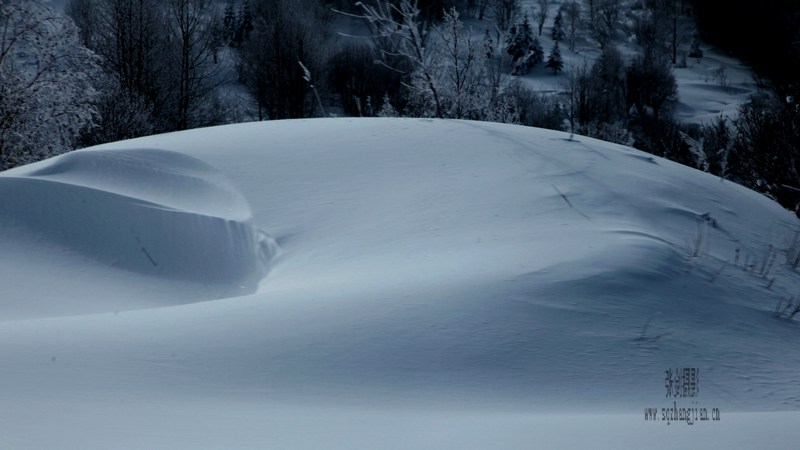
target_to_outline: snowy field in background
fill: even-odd
[[[241,124],[131,140],[80,151],[0,174],[0,280],[4,286],[0,304],[0,448],[575,448],[668,447],[718,444],[722,448],[796,448],[800,402],[796,322],[773,316],[778,302],[798,295],[800,277],[789,265],[796,253],[797,219],[769,199],[732,183],[629,148],[559,132],[488,123],[410,119],[321,119]],[[697,398],[666,398],[665,372],[677,368],[699,369]],[[665,422],[662,408],[719,408],[720,421]],[[657,408],[657,421],[644,421],[644,408]]]
[[[701,58],[685,57],[689,50],[693,32],[685,31],[680,37],[678,62],[673,69],[677,87],[678,100],[674,117],[679,123],[709,125],[722,116],[732,119],[738,115],[738,107],[750,101],[752,96],[768,95],[759,90],[750,68],[724,51],[701,41],[700,47],[705,55]],[[564,71],[585,65],[590,69],[602,52],[586,30],[580,30],[576,37],[575,51],[570,51],[567,36],[560,43],[560,50],[564,63]],[[538,36],[538,2],[534,0],[521,0],[522,13],[527,14],[537,34],[546,61],[554,46],[552,35],[553,22],[561,3],[551,1],[542,34]],[[531,89],[537,92],[564,95],[564,73],[556,75],[541,62],[528,74],[519,78]],[[641,50],[633,36],[626,36],[626,26],[630,27],[622,17],[613,44],[628,65]],[[466,27],[471,30],[473,38],[482,43],[486,29],[495,32],[494,21],[462,18]],[[692,24],[687,30],[694,29]],[[349,34],[357,34],[351,30]],[[586,14],[585,8],[581,13]]]

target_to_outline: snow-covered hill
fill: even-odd
[[[794,382],[800,363],[794,344],[800,331],[795,321],[774,317],[775,306],[799,293],[800,277],[790,266],[798,252],[797,219],[767,198],[729,182],[629,148],[558,132],[489,123],[408,119],[323,119],[244,124],[143,138],[84,150],[0,174],[0,279],[3,283],[0,330],[0,447],[9,448],[615,448],[642,444],[651,447],[716,443],[732,448],[792,448],[800,396]],[[697,397],[666,397],[665,372],[684,368],[697,369]],[[720,408],[721,421],[665,421],[671,408]],[[657,422],[643,420],[644,408],[657,408]]]

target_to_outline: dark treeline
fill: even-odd
[[[711,160],[709,170],[774,198],[786,207],[800,214],[800,89],[800,4],[795,0],[766,0],[755,2],[744,0],[729,0],[724,2],[693,0],[700,30],[704,38],[742,59],[753,67],[759,82],[771,95],[762,96],[743,106],[738,117],[732,120],[722,119],[705,129],[705,148]]]

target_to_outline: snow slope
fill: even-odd
[[[175,152],[136,149],[113,152],[74,152],[49,161],[6,172],[0,180],[5,199],[0,217],[8,228],[5,237],[12,246],[31,239],[40,244],[30,250],[36,252],[78,255],[100,265],[100,270],[119,269],[112,276],[130,272],[159,279],[179,282],[180,290],[191,292],[191,299],[226,297],[254,292],[278,249],[269,235],[248,223],[251,214],[246,200],[218,171],[196,159]],[[52,299],[53,295],[36,291],[41,282],[39,271],[29,267],[15,268],[17,261],[6,261],[14,265],[5,270],[19,272],[15,278],[23,292],[29,292],[27,299],[2,303],[0,309],[7,316],[35,316],[42,313],[56,314],[112,311],[124,305],[93,301],[90,309],[63,306],[63,299]],[[62,278],[80,278],[73,263],[56,266]],[[140,278],[130,286],[133,296],[127,307],[136,306],[140,296],[134,291],[149,278]],[[186,298],[175,287],[166,301],[174,303],[170,297]],[[71,295],[83,302],[83,288],[79,287]],[[38,258],[29,264],[38,265]],[[17,239],[17,234],[28,239]]]
[[[727,54],[723,50],[702,42],[700,47],[704,53],[703,58],[691,58],[686,56],[689,52],[694,26],[693,19],[680,26],[686,29],[681,34],[679,45],[679,63],[673,69],[677,87],[678,101],[676,105],[674,118],[679,122],[689,124],[709,125],[720,117],[736,118],[739,107],[749,102],[753,96],[766,95],[757,85],[751,69],[741,61]],[[590,68],[601,52],[586,30],[582,28],[577,35],[575,51],[569,51],[567,38],[560,42],[560,50],[566,70],[584,65]],[[527,75],[520,77],[532,90],[543,93],[564,93],[564,72],[554,76],[551,70],[539,64]],[[632,34],[633,25],[625,17],[634,2],[627,2],[622,8],[622,15],[613,44],[629,64],[641,50]],[[551,1],[542,34],[538,38],[547,58],[555,44],[552,38],[553,21],[562,3]],[[495,28],[490,20],[467,19],[467,24],[472,31],[474,38],[482,42],[484,30]],[[538,28],[538,1],[522,0],[522,11],[527,12],[534,28]],[[584,8],[583,14],[588,14]]]
[[[0,389],[5,407],[0,412],[0,446],[18,448],[387,448],[610,448],[645,444],[651,447],[720,443],[729,448],[793,448],[800,396],[794,382],[800,362],[795,346],[797,323],[772,315],[777,303],[797,294],[800,278],[791,268],[797,219],[767,198],[729,182],[626,147],[552,131],[489,123],[408,119],[318,119],[244,124],[150,137],[96,147],[0,174],[0,273],[5,287],[0,307]],[[691,424],[643,421],[643,408],[670,408],[720,408],[721,420]],[[665,398],[665,370],[699,368],[699,397]]]

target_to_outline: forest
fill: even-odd
[[[389,0],[269,0],[70,0],[63,12],[44,0],[0,0],[0,171],[87,146],[141,136],[236,122],[336,116],[404,116],[501,122],[554,129],[629,145],[741,184],[769,196],[796,213],[800,213],[800,162],[797,157],[800,134],[800,6],[789,0],[711,2],[700,0]],[[702,58],[707,43],[723,49],[751,66],[761,90],[732,117],[720,116],[713,123],[687,124],[674,119],[679,94],[673,71],[692,58]],[[541,92],[525,80],[535,69],[545,69],[559,80],[559,92]],[[561,52],[575,50],[576,42],[588,43],[596,56],[581,63],[565,61]],[[620,52],[621,43],[633,43],[635,54]],[[554,46],[542,48],[543,32]]]

